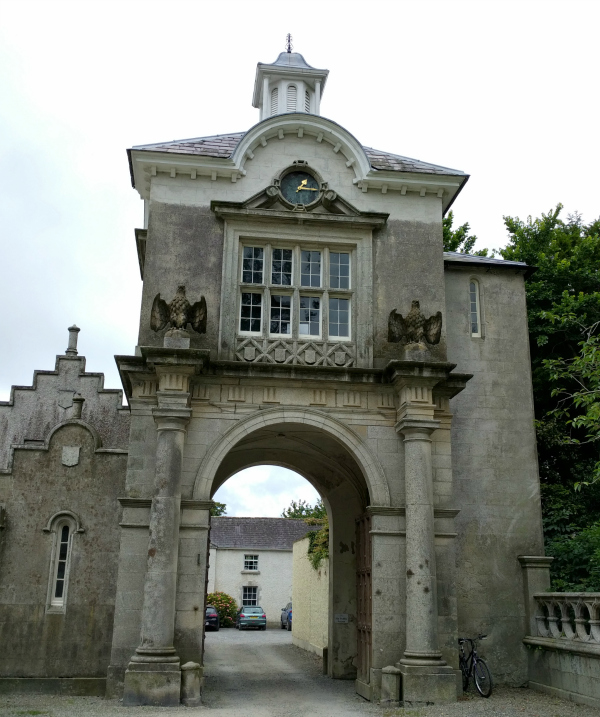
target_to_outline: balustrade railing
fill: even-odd
[[[535,593],[534,597],[537,607],[535,618],[539,637],[560,639],[558,640],[586,642],[595,645],[600,645],[600,593]]]

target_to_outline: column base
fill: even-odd
[[[130,662],[125,674],[123,697],[123,704],[127,706],[138,706],[143,705],[168,707],[179,706],[181,693],[181,670],[179,662],[153,662],[149,663],[135,662]]]
[[[398,663],[397,667],[401,675],[400,699],[405,707],[432,704],[452,703],[457,701],[457,683],[455,673],[451,667],[434,665],[428,666],[417,666]]]

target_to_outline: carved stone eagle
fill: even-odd
[[[150,326],[153,331],[161,331],[170,323],[173,329],[185,330],[189,322],[196,333],[206,333],[207,315],[206,299],[202,295],[200,301],[190,305],[186,297],[185,286],[180,285],[174,298],[169,304],[157,294],[154,300],[151,312],[151,319]]]
[[[441,336],[442,320],[442,315],[439,311],[428,319],[421,313],[419,301],[414,300],[408,314],[404,317],[394,309],[389,315],[388,326],[388,343],[421,343],[438,344]]]

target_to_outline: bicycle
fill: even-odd
[[[463,691],[468,689],[470,678],[472,676],[477,690],[482,697],[487,698],[491,695],[493,686],[492,677],[487,665],[483,659],[478,656],[477,651],[477,641],[486,638],[486,635],[481,634],[476,638],[459,638],[459,665],[462,673]],[[465,643],[469,643],[470,651],[467,655],[465,651]]]

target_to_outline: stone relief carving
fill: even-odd
[[[153,331],[157,332],[163,330],[170,322],[171,328],[167,334],[187,336],[186,329],[188,322],[197,333],[206,333],[207,315],[207,309],[205,297],[201,296],[200,300],[192,305],[187,301],[185,286],[180,285],[174,298],[169,304],[160,297],[160,293],[156,295],[152,306],[150,326]]]
[[[427,319],[421,311],[419,301],[413,300],[409,313],[404,317],[394,309],[389,315],[388,326],[388,343],[421,344],[428,343],[434,345],[439,343],[441,335],[442,323],[442,315],[439,311],[434,315]]]
[[[303,342],[291,340],[273,340],[257,338],[237,338],[235,355],[237,360],[246,362],[303,365],[349,367],[354,365],[355,359],[355,347],[349,343],[317,342]]]

